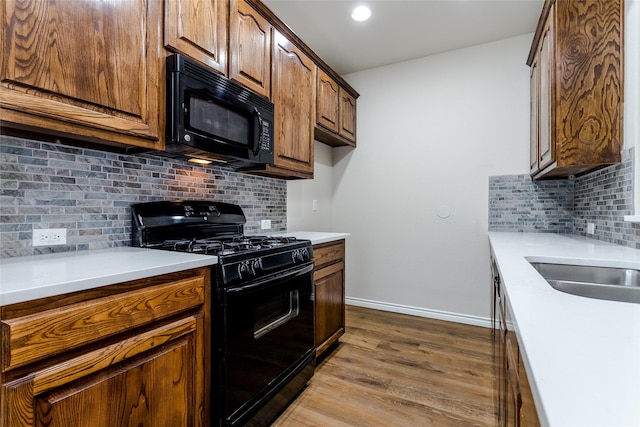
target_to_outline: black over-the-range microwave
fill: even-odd
[[[272,164],[274,159],[274,105],[269,100],[193,61],[179,54],[167,57],[166,152],[171,155],[186,156],[196,159],[222,161],[234,168],[244,168],[262,164]]]

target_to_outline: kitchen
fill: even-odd
[[[16,175],[3,177],[3,207],[17,198],[30,209],[3,215],[2,245],[3,257],[34,254],[58,248],[32,249],[31,228],[69,228],[69,241],[78,250],[105,248],[128,243],[130,220],[127,210],[133,200],[140,201],[156,198],[208,198],[213,192],[218,200],[242,204],[249,219],[245,232],[260,233],[260,219],[270,219],[273,231],[297,230],[344,231],[351,234],[347,240],[346,295],[350,304],[488,326],[491,304],[488,282],[489,176],[528,175],[529,107],[529,69],[525,63],[532,36],[528,34],[343,76],[361,95],[358,101],[358,148],[333,148],[315,143],[315,180],[287,181],[233,173],[224,170],[189,167],[183,162],[134,155],[121,156],[102,150],[81,150],[70,145],[40,144],[32,140],[3,136],[3,169]],[[625,117],[623,154],[637,142],[637,94],[633,102],[633,71],[625,72],[625,109]],[[626,30],[637,28],[637,2],[627,1]],[[629,37],[625,41],[625,66],[633,65],[637,50],[637,34],[635,48]],[[623,234],[637,241],[638,227],[627,222]],[[407,112],[388,105],[421,106]],[[389,151],[389,144],[403,148]],[[427,269],[430,280],[416,279],[424,277]]]

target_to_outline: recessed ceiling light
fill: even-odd
[[[369,8],[366,6],[357,6],[353,11],[351,15],[352,19],[356,21],[363,21],[367,20],[371,16],[371,12]]]

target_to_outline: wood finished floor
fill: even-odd
[[[273,425],[279,427],[308,426],[339,427],[344,426],[424,426],[451,427],[470,426],[495,427],[494,376],[491,329],[348,306],[346,312],[347,331],[334,351],[318,364],[315,374],[306,388]]]

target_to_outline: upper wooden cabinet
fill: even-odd
[[[229,73],[228,77],[237,81],[241,84],[259,94],[269,98],[271,85],[271,38],[272,28],[271,24],[244,0],[232,0],[231,4],[229,52]]]
[[[622,27],[623,13],[622,0],[591,0],[579,1],[559,0],[546,0],[544,4],[527,63],[531,68],[531,162],[530,173],[534,179],[547,178],[557,178],[583,174],[604,166],[620,162],[622,140],[623,56],[623,38]]]
[[[227,70],[227,55],[229,4],[229,0],[165,0],[165,10],[164,43],[167,48],[184,54],[205,64],[226,76]]]
[[[355,146],[356,142],[356,98],[351,95],[323,70],[319,68],[317,74],[316,111],[316,119],[315,138],[320,141],[332,146],[350,145]]]
[[[337,83],[322,70],[320,68],[317,73],[316,113],[316,124],[336,134],[339,132],[339,87]]]
[[[124,147],[139,147],[162,150],[164,77],[163,67],[164,59],[160,39],[161,4],[152,0],[110,2],[87,0],[65,1],[7,0],[0,3],[1,38],[0,61],[0,115],[3,127]]]
[[[275,134],[276,142],[275,146],[274,165],[266,167],[263,174],[288,178],[312,178],[314,165],[313,131],[315,123],[315,105],[316,67],[313,61],[299,48],[274,29],[272,91],[272,98],[275,108]]]
[[[351,145],[356,146],[356,128],[357,122],[356,98],[348,93],[342,86],[340,89],[340,108],[339,113],[340,120],[339,135],[349,141]]]

